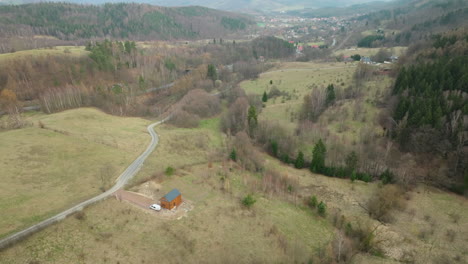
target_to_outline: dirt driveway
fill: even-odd
[[[138,193],[127,191],[120,189],[114,193],[115,196],[117,200],[122,201],[122,200],[127,201],[133,204],[145,209],[149,209],[149,205],[156,203],[156,201],[155,201],[149,197],[143,195]]]
[[[159,212],[149,209],[150,205],[158,202],[158,201],[139,193],[127,191],[121,189],[114,193],[114,195],[118,201],[126,201],[143,209],[148,212],[153,213],[160,218],[167,219],[180,219],[186,216],[188,212],[192,210],[194,206],[192,202],[188,200],[183,198],[183,201],[181,205],[171,210],[166,209],[162,208]]]

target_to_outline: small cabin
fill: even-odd
[[[172,190],[160,199],[160,204],[162,208],[168,209],[170,210],[178,206],[182,203],[182,197],[180,192],[178,189],[174,189]]]

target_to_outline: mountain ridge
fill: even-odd
[[[138,0],[134,3],[149,4],[159,6],[173,7],[190,6],[200,6],[222,10],[229,11],[257,11],[261,12],[284,11],[297,9],[310,8],[337,7],[343,7],[375,1],[376,0],[337,0],[333,1],[323,0],[218,0],[214,1],[206,0],[173,0],[169,2],[166,0]],[[116,3],[128,3],[128,1],[114,0],[98,0],[94,1],[90,0],[68,0],[66,1],[53,1],[56,2],[63,2],[79,4],[93,4]],[[38,0],[0,0],[0,4],[18,4],[39,3],[44,1]],[[392,0],[380,0],[386,2]]]

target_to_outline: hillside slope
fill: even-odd
[[[108,37],[115,38],[126,38],[142,40],[156,40],[206,38],[219,37],[242,30],[246,29],[251,22],[249,18],[236,14],[200,7],[186,7],[170,8],[139,4],[106,4],[101,6],[68,4],[69,3],[39,3],[14,6],[0,6],[0,36],[21,36],[42,35],[51,36],[64,40],[71,40]]]
[[[206,7],[232,11],[257,11],[264,12],[288,10],[296,10],[304,8],[340,7],[356,4],[360,4],[373,1],[374,0],[337,0],[333,1],[323,0],[213,0],[175,0],[171,1],[161,0],[138,0],[133,2],[164,6],[171,6],[175,7],[186,6],[202,6]],[[67,2],[83,4],[95,4],[114,3],[125,2],[121,0],[98,0],[94,1],[90,0],[68,0],[64,2]],[[36,0],[0,0],[0,4],[14,4],[37,3],[42,1]]]

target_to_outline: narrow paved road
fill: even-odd
[[[154,131],[154,127],[168,120],[170,116],[161,121],[151,124],[146,128],[151,136],[151,141],[147,148],[125,171],[118,177],[114,186],[107,191],[97,196],[72,207],[52,217],[30,227],[9,236],[1,240],[0,241],[0,249],[4,248],[11,244],[28,236],[41,229],[46,227],[51,224],[61,220],[74,213],[81,210],[85,207],[89,205],[102,200],[108,197],[121,188],[133,177],[134,177],[142,166],[147,157],[149,156],[156,147],[159,141],[158,134]]]

